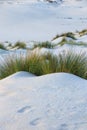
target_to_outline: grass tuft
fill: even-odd
[[[79,32],[78,32],[80,36],[87,35],[87,29],[85,29],[83,30]]]
[[[0,79],[4,78],[16,72],[21,71],[25,71],[30,72],[38,76],[51,73],[62,72],[71,73],[81,77],[87,79],[87,56],[83,53],[78,53],[78,54],[71,50],[66,53],[63,53],[63,52],[57,55],[54,55],[49,53],[42,55],[41,55],[37,53],[26,53],[26,55],[22,54],[18,55],[11,55],[4,58],[3,59],[1,62],[0,67]]]
[[[45,48],[53,48],[55,46],[53,45],[52,44],[52,43],[48,41],[44,42],[40,42],[36,44],[35,43],[33,49],[39,47],[40,48],[44,47]]]
[[[18,42],[15,43],[14,48],[17,47],[20,49],[20,48],[25,49],[26,49],[26,43],[18,41]]]
[[[67,41],[64,37],[63,40],[57,45],[63,46],[64,44],[73,45],[79,46],[83,46],[87,47],[87,43],[83,42],[76,42],[72,40]]]
[[[70,39],[76,40],[75,34],[72,32],[66,32],[68,33],[63,33],[59,35],[57,34],[52,40],[52,41],[60,37],[65,37],[63,38],[67,37],[72,38]]]
[[[0,49],[6,50],[6,48],[3,43],[0,43]]]
[[[25,71],[30,72],[36,75],[42,75],[41,65],[42,57],[38,55],[33,53],[33,54],[26,53],[26,55],[22,54],[18,55],[14,55],[13,53],[13,55],[9,55],[3,58],[2,59],[0,66],[0,79],[4,78],[19,71]]]
[[[87,56],[83,53],[75,54],[77,53],[69,51],[66,53],[61,53],[57,56],[51,54],[49,55],[47,54],[48,57],[46,62],[46,59],[43,67],[43,73],[45,74],[49,73],[62,72],[70,73],[74,74],[83,78],[87,78],[86,71],[87,73]]]

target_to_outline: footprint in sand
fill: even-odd
[[[68,130],[68,128],[67,124],[63,123],[65,124],[61,124],[59,130]]]
[[[36,118],[30,122],[30,125],[34,126],[38,125],[41,118]]]
[[[24,107],[23,107],[17,111],[19,113],[23,113],[28,112],[32,110],[32,107],[30,106],[26,106]]]

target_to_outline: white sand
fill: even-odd
[[[38,77],[32,77],[32,75],[25,72],[20,72],[0,81],[0,130],[13,130],[11,129],[18,130],[86,130],[87,128],[87,81],[71,74],[61,73],[52,74]]]
[[[44,2],[37,1],[37,2],[33,0],[33,2],[30,0],[25,1],[21,2],[19,1],[20,4],[19,4],[15,4],[14,0],[12,3],[14,4],[5,4],[7,3],[6,0],[4,0],[6,1],[2,3],[4,4],[0,4],[0,41],[6,41],[4,40],[11,41],[15,41],[19,40],[23,41],[27,41],[36,40],[34,41],[51,40],[57,33],[61,33],[63,32],[80,30],[86,28],[87,28],[87,1],[85,0],[80,1],[72,0],[63,0],[66,1],[61,4],[56,4],[58,5],[53,4],[49,4]],[[20,3],[25,3],[23,4]]]

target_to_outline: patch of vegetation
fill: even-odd
[[[66,41],[68,40],[64,39],[58,44],[61,46],[65,45],[63,44],[74,45],[79,46],[83,46],[87,47],[87,43],[81,42],[76,42],[72,40]]]
[[[6,48],[3,43],[0,43],[0,49],[6,50]]]
[[[66,37],[73,38],[71,39],[76,40],[75,34],[71,32],[66,32],[68,33],[63,33],[59,35],[57,34],[52,40],[52,41],[60,37],[64,37],[65,38]]]
[[[17,47],[19,48],[17,49],[23,48],[21,49],[26,49],[26,43],[18,41],[18,42],[15,43],[14,48]]]
[[[87,33],[87,29],[85,29],[83,30],[79,32],[78,32],[80,36],[86,35]]]
[[[46,74],[58,72],[62,72],[71,73],[81,77],[87,79],[87,57],[84,53],[80,53],[78,54],[71,50],[66,53],[62,52],[60,54],[56,55],[55,55],[49,53],[42,55],[35,53],[29,53],[31,54],[27,53],[26,55],[22,54],[18,55],[11,55],[4,58],[0,65],[0,77],[1,79],[6,77],[16,72],[21,71],[25,71],[30,72],[38,76]]]
[[[74,45],[81,46],[85,46],[86,48],[87,44],[87,43],[81,42],[76,42],[71,40],[69,41],[65,44]]]
[[[25,71],[30,72],[37,75],[42,75],[41,65],[42,61],[42,57],[36,54],[32,53],[33,54],[26,53],[26,55],[22,54],[16,55],[16,54],[5,56],[7,57],[3,57],[0,65],[0,79],[4,78],[16,72],[21,71]]]
[[[51,54],[48,56],[47,54],[47,62],[46,59],[44,65],[43,69],[43,73],[45,74],[49,73],[62,72],[70,73],[74,74],[83,78],[87,78],[86,71],[87,73],[87,58],[85,54],[83,53],[76,54],[76,53],[72,51],[68,51],[67,53],[62,53],[57,56]]]
[[[58,45],[63,46],[65,43],[66,45],[68,41],[67,41],[64,37],[60,43],[58,43]]]
[[[65,36],[73,39],[74,40],[76,40],[75,35],[74,33],[70,32],[66,33],[65,32]]]
[[[63,33],[59,35],[59,34],[56,35],[52,40],[52,41],[60,37],[68,37],[74,39],[72,40],[76,40],[75,33],[71,32],[65,32],[67,33]],[[82,31],[77,31],[75,32],[81,36],[86,35],[87,35],[87,29],[83,29]]]
[[[33,49],[39,47],[40,48],[44,47],[45,48],[53,48],[55,46],[51,44],[53,43],[47,41],[45,42],[40,42],[36,44],[35,42]]]
[[[58,34],[54,37],[53,37],[52,41],[60,37],[60,35]]]
[[[12,47],[12,44],[10,43],[9,42],[8,47]]]

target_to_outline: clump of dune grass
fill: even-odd
[[[53,45],[52,44],[52,43],[48,41],[44,42],[40,42],[36,44],[35,42],[33,49],[39,47],[40,48],[44,47],[45,48],[53,48],[55,46]]]
[[[80,31],[76,31],[76,34],[72,32],[68,32],[60,34],[57,34],[52,40],[52,41],[60,37],[68,37],[72,39],[72,40],[76,40],[76,36],[74,35],[79,34],[80,36],[87,35],[87,29],[84,29]]]
[[[58,44],[58,45],[63,46],[65,44],[72,45],[81,46],[85,46],[86,48],[87,44],[87,43],[83,42],[78,42],[71,40],[69,40],[69,41],[64,38],[63,38],[61,42],[59,43]]]
[[[83,53],[78,53],[78,54],[75,52],[71,50],[66,53],[62,52],[60,54],[56,55],[54,55],[50,53],[45,54],[41,55],[38,53],[29,53],[17,55],[11,55],[4,58],[3,59],[3,60],[0,65],[0,77],[1,79],[6,77],[16,72],[21,71],[25,71],[30,72],[38,76],[51,73],[62,72],[71,73],[81,77],[87,79],[87,56]]]
[[[58,56],[54,55],[50,53],[46,53],[48,54],[44,54],[44,59],[45,59],[43,63],[42,68],[43,74],[46,74],[53,73],[57,72],[58,60]]]
[[[73,45],[81,46],[85,46],[86,48],[87,44],[86,42],[76,42],[72,40],[70,40],[66,42],[66,44]]]
[[[42,57],[40,55],[32,53],[33,54],[25,53],[27,54],[22,54],[16,55],[18,54],[9,55],[5,57],[2,58],[0,66],[0,79],[4,78],[19,71],[25,71],[30,72],[36,75],[42,75],[42,70],[41,66],[42,62]]]
[[[39,53],[33,53],[31,54],[27,54],[24,59],[25,61],[25,67],[28,71],[29,72],[30,72],[38,76],[41,75],[43,75],[42,66],[44,59],[44,57],[43,56],[38,54]],[[26,67],[26,65],[27,65],[27,66]]]
[[[63,33],[59,35],[59,34],[56,35],[52,40],[52,41],[60,37],[64,37],[64,38],[68,37],[74,40],[76,40],[75,34],[72,32],[65,32],[67,33]]]
[[[17,41],[13,47],[15,48],[16,46],[18,49],[23,48],[21,49],[26,49],[26,43],[18,41],[18,43]]]
[[[83,78],[86,78],[87,64],[87,55],[86,57],[85,53],[78,52],[80,53],[77,54],[76,52],[72,51],[69,51],[65,54],[60,54],[58,57],[58,62],[60,63],[57,69],[58,70],[60,70],[60,72],[66,72],[74,74]]]
[[[78,32],[80,36],[87,35],[87,29],[85,29],[83,30],[79,32]]]
[[[74,74],[83,78],[87,78],[86,71],[87,73],[87,57],[84,53],[80,53],[78,54],[72,51],[68,51],[67,53],[60,53],[58,56],[50,54],[49,57],[47,53],[47,62],[46,59],[43,67],[43,73],[45,74],[59,72],[63,72],[70,73]]]
[[[61,42],[58,43],[58,45],[62,46],[68,42],[64,37]]]
[[[6,48],[3,43],[0,43],[0,49],[6,50]]]
[[[9,42],[8,47],[12,47],[12,44],[10,43]]]
[[[75,35],[74,33],[70,32],[66,33],[61,35],[67,37],[74,39],[72,40],[76,40]]]

